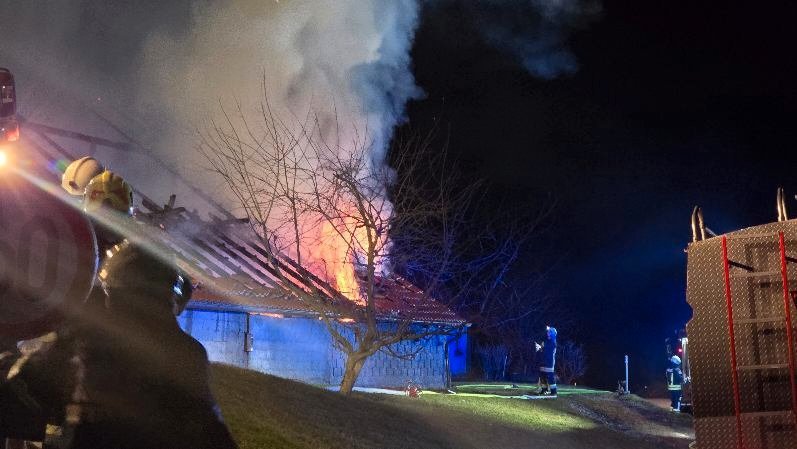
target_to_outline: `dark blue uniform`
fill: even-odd
[[[548,339],[542,344],[542,363],[539,368],[540,374],[541,394],[546,394],[557,395],[557,387],[555,379],[555,359],[557,344],[556,335],[556,331],[548,330]]]

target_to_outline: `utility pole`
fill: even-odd
[[[629,359],[628,355],[624,355],[625,369],[625,392],[626,394],[630,393],[629,386],[629,372],[628,367],[629,363]]]

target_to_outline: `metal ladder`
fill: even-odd
[[[795,362],[793,342],[793,326],[790,307],[790,295],[787,262],[796,260],[786,257],[785,239],[783,232],[761,235],[736,236],[731,239],[770,238],[777,237],[778,241],[780,265],[779,271],[756,272],[753,268],[728,259],[728,244],[726,236],[721,236],[722,256],[724,267],[724,281],[729,333],[733,389],[734,408],[736,424],[737,448],[745,449],[745,444],[742,423],[742,417],[751,416],[755,417],[776,416],[791,416],[795,423],[795,430],[797,430],[797,384],[795,380]],[[745,269],[746,273],[734,274],[734,277],[773,277],[780,275],[783,292],[784,311],[783,315],[758,318],[734,319],[734,313],[731,286],[731,266]],[[766,323],[776,323],[781,321],[786,329],[788,356],[788,363],[783,364],[738,365],[735,332],[737,324]],[[742,412],[739,385],[739,371],[758,371],[782,369],[789,369],[791,388],[792,409],[773,411]]]

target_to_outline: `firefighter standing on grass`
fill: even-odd
[[[555,358],[557,343],[557,331],[554,327],[546,326],[546,330],[547,338],[545,342],[541,344],[535,343],[535,347],[537,351],[543,351],[542,364],[539,368],[539,378],[540,388],[539,395],[557,397],[557,388],[554,371],[555,365]]]
[[[680,412],[680,405],[682,393],[682,384],[684,379],[682,371],[680,367],[681,365],[681,358],[674,354],[668,361],[668,367],[666,371],[667,383],[668,388],[671,398],[671,411],[676,412]]]

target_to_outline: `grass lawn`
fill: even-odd
[[[444,448],[549,448],[566,449],[609,448],[618,449],[687,448],[692,433],[690,417],[672,415],[634,397],[619,399],[609,393],[576,394],[581,390],[570,390],[559,398],[533,401],[509,398],[492,393],[496,386],[483,389],[491,393],[486,395],[469,392],[461,394],[424,394],[418,399],[391,395],[356,393],[350,398],[319,388],[225,365],[213,365],[213,386],[227,423],[241,448],[331,449]]]
[[[511,396],[532,395],[539,390],[539,385],[535,384],[516,384],[496,383],[455,383],[452,390],[459,394],[473,394],[486,395]],[[596,390],[583,387],[576,387],[560,384],[558,388],[558,395],[563,396],[589,394],[605,394],[607,391],[600,390]]]

